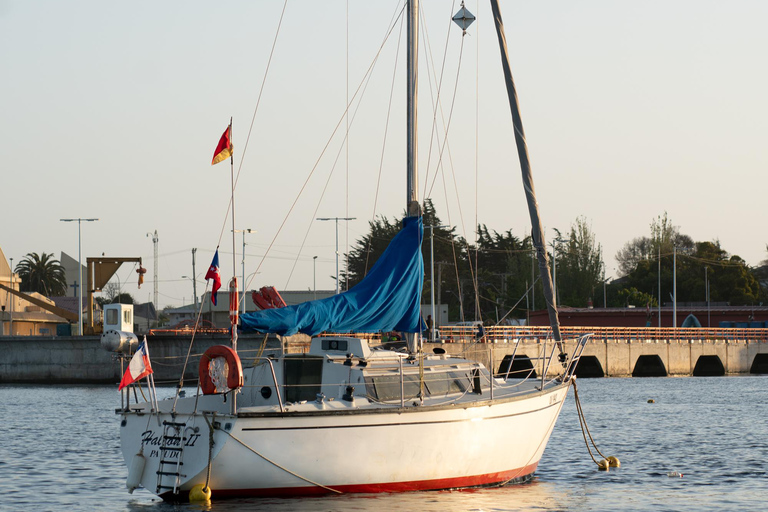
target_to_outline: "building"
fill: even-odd
[[[81,286],[82,285],[81,278],[84,280],[87,275],[87,268],[84,264],[80,266],[82,272],[78,273],[78,260],[70,256],[66,253],[62,251],[61,256],[59,261],[65,272],[65,277],[67,284],[67,291],[66,296],[71,297],[78,297],[78,293]],[[83,296],[85,302],[87,293],[83,287]]]
[[[55,307],[54,301],[36,292],[28,293],[29,298],[38,302],[38,305],[15,295],[5,289],[0,289],[0,321],[2,326],[0,330],[0,335],[26,336],[43,335],[56,335],[60,325],[69,327],[69,321],[47,310],[45,305]],[[18,275],[12,272],[9,262],[0,248],[0,285],[20,292],[20,279]]]
[[[134,312],[133,317],[134,319],[133,332],[138,333],[146,333],[152,328],[157,327],[158,317],[154,304],[150,302],[139,304],[133,304]]]

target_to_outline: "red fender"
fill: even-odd
[[[211,360],[218,357],[224,357],[228,367],[227,386],[233,390],[243,386],[243,374],[241,362],[236,352],[230,347],[223,345],[216,345],[207,349],[200,360],[199,369],[199,376],[201,389],[204,395],[216,394],[216,390],[209,373],[209,365]]]

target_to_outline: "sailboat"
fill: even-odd
[[[245,367],[234,346],[214,346],[200,358],[198,395],[131,403],[129,393],[118,411],[122,451],[129,470],[127,489],[144,488],[168,500],[254,496],[282,496],[434,490],[498,485],[527,481],[534,475],[567,395],[585,339],[577,340],[570,356],[563,351],[544,241],[506,49],[498,1],[491,1],[498,32],[533,231],[550,312],[554,342],[542,356],[540,378],[511,378],[512,359],[498,370],[439,350],[427,355],[422,349],[419,308],[424,272],[421,250],[423,227],[416,187],[416,68],[418,33],[418,1],[408,3],[408,104],[407,213],[402,229],[362,282],[340,295],[301,304],[240,315],[240,330],[287,335],[302,333],[313,336],[308,353],[251,358]],[[388,350],[372,343],[371,337],[351,333],[407,332],[407,351]],[[464,8],[458,17],[465,24],[472,18]]]

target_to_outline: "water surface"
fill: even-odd
[[[768,495],[768,427],[765,420],[768,398],[768,377],[581,379],[577,385],[590,430],[603,454],[619,456],[623,467],[600,473],[586,451],[571,391],[533,483],[492,489],[372,495],[348,495],[293,499],[255,499],[214,502],[209,505],[164,503],[143,489],[130,496],[124,486],[127,473],[119,447],[119,417],[113,413],[120,400],[115,386],[0,386],[0,417],[3,423],[0,447],[0,510],[68,511],[91,510],[163,512],[168,511],[361,511],[372,510],[485,511],[532,510],[536,511],[657,510],[762,510]],[[469,443],[471,439],[440,440],[444,442]],[[683,478],[667,476],[676,470]]]

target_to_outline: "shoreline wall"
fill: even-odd
[[[702,361],[714,366],[715,374],[722,364],[722,375],[746,375],[752,373],[768,373],[768,344],[764,341],[738,340],[676,340],[662,341],[593,339],[585,347],[577,374],[581,374],[581,362],[591,367],[591,376],[625,377],[666,375],[673,376],[703,375],[701,368]],[[0,384],[118,384],[129,359],[120,360],[119,356],[102,349],[99,336],[79,337],[0,337],[0,350],[4,357],[0,361]],[[499,372],[505,357],[515,353],[516,357],[526,356],[539,376],[542,370],[542,353],[551,354],[553,349],[552,341],[521,340],[497,343],[424,343],[425,351],[431,353],[434,348],[441,348],[449,354],[474,359]],[[154,336],[148,338],[149,351],[157,385],[177,385],[190,344],[191,336]],[[200,355],[209,347],[215,345],[229,345],[229,337],[225,335],[196,335],[185,373],[186,384],[197,380]],[[309,338],[301,335],[281,339],[271,334],[266,341],[265,351],[279,351],[285,342],[286,351],[301,352],[307,350]],[[244,366],[249,366],[265,339],[263,335],[239,336],[238,351]],[[575,349],[575,342],[567,342],[564,349],[571,355]]]

